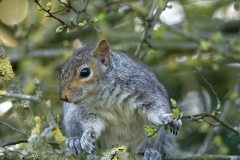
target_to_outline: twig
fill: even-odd
[[[236,129],[224,122],[217,117],[208,113],[199,113],[201,114],[197,114],[188,116],[182,116],[182,118],[188,118],[192,120],[195,120],[196,121],[200,119],[205,119],[203,118],[208,117],[212,118],[220,124],[226,128],[233,132],[238,136],[240,137],[240,132]]]
[[[3,96],[13,98],[21,99],[30,100],[38,102],[40,102],[42,97],[42,91],[40,89],[39,85],[36,85],[40,82],[36,79],[35,78],[34,82],[36,89],[36,95],[32,95],[34,96],[30,95],[20,94],[10,92],[6,92],[4,91],[0,92],[0,96]]]
[[[221,125],[218,123],[214,124],[204,119],[203,120],[203,121],[213,127],[216,127]]]
[[[142,62],[143,60],[147,54],[148,50],[148,44],[145,48],[145,50],[143,56],[141,58]]]
[[[76,17],[74,23],[77,24],[77,20],[78,20],[80,15],[82,12],[86,13],[86,10],[89,0],[85,0],[85,2],[83,8],[81,10],[77,11]],[[71,5],[70,4],[70,6],[71,6]]]
[[[169,0],[166,0],[165,2],[165,6],[164,4],[163,8],[158,8],[156,13],[155,16],[154,20],[152,20],[153,16],[153,13],[157,5],[158,0],[154,0],[153,4],[152,5],[151,9],[147,17],[146,16],[146,20],[144,24],[145,24],[145,30],[142,35],[139,43],[135,52],[135,56],[138,57],[142,46],[145,43],[147,43],[147,45],[149,44],[145,41],[150,37],[151,37],[151,33],[154,28],[155,25],[159,18],[159,17],[163,11],[167,8],[167,3],[168,5]],[[144,58],[146,54],[144,54],[141,59],[145,59]]]
[[[22,94],[20,94],[9,92],[7,92],[3,94],[0,93],[0,96],[8,97],[13,98],[22,99],[26,100],[30,100],[34,101],[39,102],[40,100],[38,96],[34,96]]]
[[[66,7],[67,7],[68,11],[71,9],[76,13],[77,13],[77,10],[76,9],[72,7],[72,5],[71,4],[75,1],[71,1],[69,4],[69,2],[65,3],[61,2],[61,0],[58,0],[58,2]]]
[[[65,22],[60,19],[52,14],[50,11],[51,10],[44,9],[41,4],[40,4],[38,0],[34,0],[35,4],[36,2],[40,8],[47,13],[48,13],[48,17],[51,17],[55,19],[61,23],[62,25],[66,25]]]
[[[91,20],[90,16],[87,12],[87,10],[86,10],[89,3],[89,0],[85,0],[83,7],[79,10],[75,9],[72,5],[74,1],[75,0],[73,0],[70,2],[61,2],[61,0],[58,0],[59,3],[65,6],[66,7],[58,11],[54,12],[50,12],[51,9],[47,9],[43,8],[41,4],[40,4],[38,0],[34,0],[34,2],[45,12],[49,14],[45,17],[53,18],[58,21],[63,25],[61,26],[59,26],[60,32],[63,30],[72,26],[78,26],[78,21],[80,14],[85,13],[87,17],[86,20],[90,20],[90,21],[93,25],[94,29],[98,32],[102,32],[98,29],[97,29],[95,25],[93,20]],[[60,12],[64,10],[66,10],[66,14],[67,13],[71,10],[72,10],[76,13],[76,17],[75,18],[72,22],[68,23],[65,23],[63,20],[53,15]]]
[[[3,125],[4,125],[12,129],[12,130],[22,134],[25,136],[27,136],[27,134],[19,130],[8,124],[1,121],[0,120],[0,124]]]
[[[93,27],[97,32],[101,33],[102,31],[97,28],[94,23],[93,21],[92,23]]]
[[[157,0],[154,0],[153,4],[152,5],[151,9],[146,19],[146,22],[144,23],[145,25],[145,30],[142,35],[140,41],[140,43],[139,43],[135,52],[135,56],[138,57],[139,54],[142,46],[147,37],[147,33],[149,33],[148,30],[149,32],[150,24],[149,26],[148,21],[152,20],[153,15],[153,11],[154,11],[157,5]]]
[[[45,129],[37,139],[32,143],[34,144],[38,144],[42,138],[46,137],[46,136],[49,131],[53,131],[53,130],[58,128],[57,125],[56,120],[55,122],[54,117],[50,109],[51,105],[51,101],[49,100],[46,101],[42,99],[43,95],[42,96],[42,92],[40,88],[40,84],[39,80],[35,79],[34,81],[34,85],[36,90],[36,94],[38,98],[39,97],[41,103],[42,109],[47,117],[47,119],[49,126],[50,127],[46,128]],[[58,142],[62,148],[66,148],[64,141],[62,137],[63,137],[61,133],[56,133],[59,135],[57,135],[58,137],[53,133],[53,135]],[[60,139],[57,138],[59,138],[60,136]]]
[[[55,14],[67,9],[69,8],[63,8],[59,10],[54,12],[51,12],[51,14]]]
[[[215,91],[213,87],[207,80],[205,80],[207,79],[202,76],[203,79],[211,89],[213,93],[216,97],[217,103],[217,109],[219,109],[221,105],[221,103],[218,97],[216,92]]]
[[[31,141],[30,142],[33,146],[33,148],[36,148],[40,141],[44,138],[45,138],[48,133],[56,127],[53,126],[51,126],[44,129],[44,130],[39,137],[29,137],[31,138],[27,141]]]

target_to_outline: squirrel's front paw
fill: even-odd
[[[178,132],[182,125],[182,121],[180,119],[178,120],[177,121],[170,124],[169,123],[169,128],[171,132],[173,135],[177,135]]]
[[[90,130],[86,130],[83,134],[81,138],[81,146],[83,150],[89,153],[92,153],[96,150],[95,149],[96,134],[95,131],[92,129],[88,129]]]
[[[180,119],[175,122],[173,122],[173,118],[174,119],[172,114],[164,114],[158,117],[160,122],[160,125],[164,125],[168,124],[168,126],[170,130],[173,135],[177,135],[177,134],[179,130],[182,125],[182,121]]]
[[[158,118],[160,125],[164,125],[169,124],[173,122],[173,114],[171,113],[167,114],[165,114],[158,116]]]
[[[138,153],[144,156],[143,159],[144,160],[161,160],[162,156],[159,152],[153,149],[147,148],[142,148]]]
[[[72,138],[67,138],[66,140],[66,144],[73,154],[75,156],[80,155],[81,151],[80,137],[70,137]]]

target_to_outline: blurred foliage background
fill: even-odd
[[[155,73],[166,88],[170,97],[176,100],[179,108],[186,115],[190,115],[203,112],[212,113],[217,107],[216,93],[221,103],[221,119],[240,131],[240,100],[239,96],[240,46],[240,2],[236,0],[170,0],[166,9],[162,13],[148,39],[149,46],[145,43],[140,51],[139,58],[147,53],[143,60]],[[17,77],[26,94],[35,95],[33,82],[35,77],[40,80],[45,99],[50,99],[52,103],[52,111],[54,115],[61,114],[61,103],[58,97],[58,81],[62,66],[72,54],[72,42],[78,38],[85,44],[96,44],[101,38],[106,38],[113,50],[120,50],[134,54],[144,31],[146,19],[153,2],[141,0],[106,0],[90,1],[86,10],[92,19],[97,21],[93,24],[88,21],[86,25],[81,27],[73,27],[56,34],[56,30],[61,24],[55,19],[44,17],[48,15],[39,9],[33,0],[0,0],[0,40],[5,48]],[[199,123],[193,122],[188,119],[183,119],[183,126],[178,136],[179,148],[178,154],[182,157],[203,154],[212,154],[231,155],[240,153],[240,141],[239,137],[224,127],[213,127],[204,122]],[[5,122],[17,128],[21,129],[15,116],[10,106],[9,99],[0,97],[0,119]],[[20,134],[13,132],[7,126],[0,126],[0,144],[21,138]],[[52,3],[52,11],[57,11],[64,7],[56,0],[38,0],[42,6],[46,7],[48,2]],[[71,18],[76,16],[74,12],[65,13],[64,11],[56,14],[62,20],[69,23]],[[31,102],[35,115],[44,116],[38,103]],[[78,0],[73,3],[74,8],[81,9],[84,3],[82,0]],[[79,24],[88,18],[86,14],[81,14],[78,20]],[[164,4],[164,0],[159,0],[158,5]],[[4,90],[0,79],[0,89]],[[205,119],[209,122],[214,123],[211,119]],[[214,88],[215,92],[210,88]]]

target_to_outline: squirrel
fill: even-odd
[[[162,85],[151,71],[141,63],[134,60],[125,54],[119,51],[112,51],[107,41],[103,39],[95,46],[83,46],[79,40],[74,40],[74,54],[66,63],[63,67],[60,78],[60,91],[59,96],[63,103],[63,124],[66,134],[66,144],[75,157],[80,155],[83,150],[89,153],[93,153],[96,148],[111,148],[113,145],[126,146],[129,151],[143,155],[145,160],[160,160],[164,153],[170,158],[176,150],[176,140],[161,127],[158,131],[156,140],[150,137],[144,132],[144,126],[153,125],[159,126],[168,125],[173,135],[176,135],[182,124],[180,119],[174,122],[171,107],[167,93]]]

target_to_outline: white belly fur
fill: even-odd
[[[104,128],[98,138],[97,145],[101,148],[111,148],[114,146],[122,146],[122,145],[127,147],[127,149],[133,152],[137,152],[148,137],[144,131],[144,127],[145,123],[144,120],[137,110],[133,111],[129,110],[128,111],[124,111],[117,109],[114,107],[111,109],[106,110],[106,107],[103,111],[99,110],[98,111],[97,116],[100,121],[101,121],[103,126],[100,128]],[[129,106],[125,106],[123,109],[128,110],[125,108],[130,108]],[[124,113],[126,114],[121,114]]]

